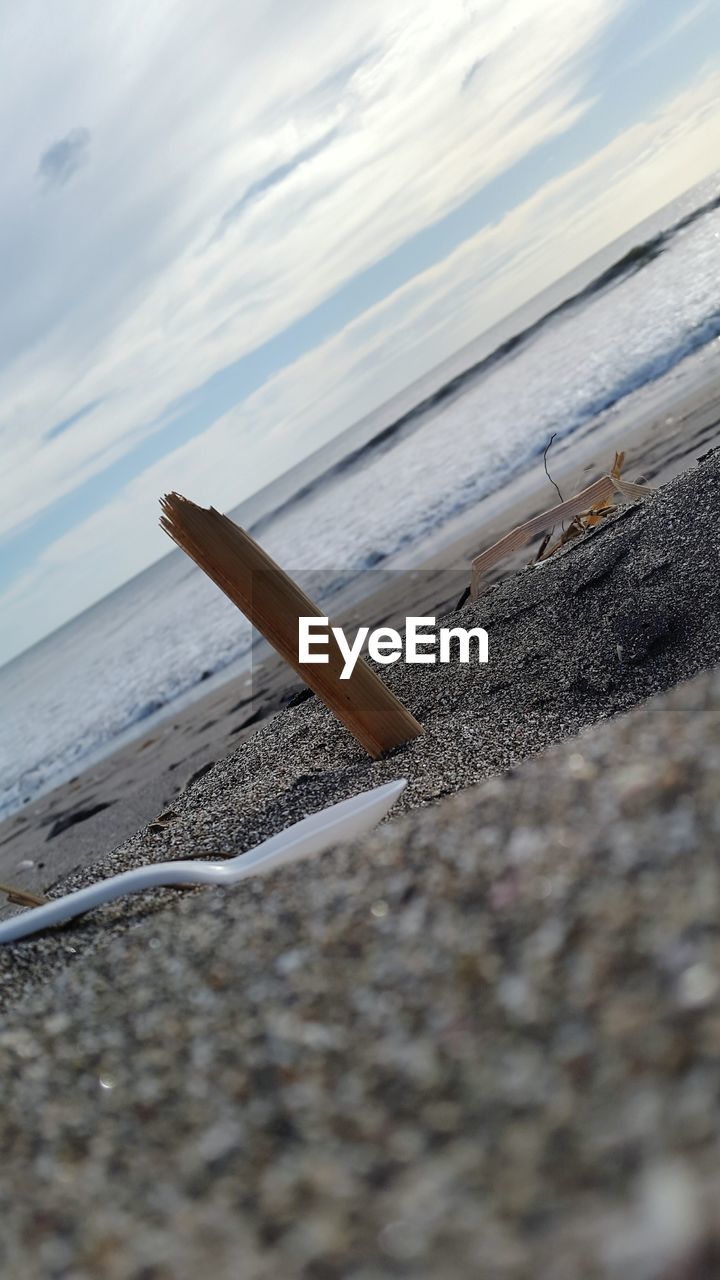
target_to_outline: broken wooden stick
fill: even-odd
[[[47,897],[35,894],[31,892],[17,887],[0,884],[0,892],[6,895],[9,903],[30,907],[43,905],[49,901]]]
[[[223,591],[346,727],[373,758],[422,734],[422,727],[363,660],[359,661],[348,679],[339,679],[346,661],[331,631],[328,640],[328,664],[307,665],[299,661],[299,618],[325,616],[297,585],[247,533],[226,516],[212,508],[204,509],[175,492],[161,499],[162,514],[160,524],[170,537]]]
[[[607,509],[615,492],[632,501],[648,497],[654,490],[649,486],[621,480],[618,474],[609,474],[602,477],[575,496],[537,515],[514,529],[471,561],[472,572],[470,593],[474,600],[479,594],[484,574],[506,555],[527,545],[535,535],[550,529],[563,520],[596,509]]]

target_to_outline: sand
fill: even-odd
[[[146,860],[215,852],[235,854],[321,806],[401,775],[409,779],[399,809],[425,805],[502,770],[587,725],[622,711],[720,661],[720,450],[641,502],[621,509],[601,526],[548,561],[507,578],[445,619],[446,625],[485,626],[490,638],[490,664],[385,667],[382,677],[424,726],[424,736],[374,762],[316,698],[283,709],[240,741],[235,751],[186,779],[182,790],[170,800],[171,820],[159,830],[143,827],[102,859],[93,859],[90,878]],[[14,974],[13,963],[0,951],[0,973]],[[154,895],[148,893],[133,911],[149,910]],[[68,883],[85,883],[88,876],[80,867]],[[72,840],[73,827],[55,841]]]
[[[33,802],[0,825],[0,879],[38,892],[73,869],[92,862],[171,805],[197,771],[227,756],[300,687],[283,662],[272,657],[253,671],[198,698],[195,703],[166,717],[146,733]],[[582,435],[554,445],[549,457],[551,472],[566,494],[577,491],[609,467],[616,447],[627,450],[626,475],[632,479],[641,474],[654,484],[662,484],[690,465],[720,439],[720,380],[708,377],[704,364],[694,377],[685,376],[674,389],[669,379],[623,402]],[[469,581],[469,559],[513,526],[551,504],[557,499],[539,460],[535,468],[482,507],[482,523],[472,511],[449,527],[423,563],[391,574],[387,586],[381,573],[367,574],[367,597],[339,619],[346,624],[377,626],[385,620],[398,623],[408,612],[446,614]],[[530,558],[531,550],[500,566],[490,580],[507,574]],[[48,839],[59,820],[73,823]]]
[[[203,889],[107,912],[57,939],[19,945],[2,957],[5,991],[22,979],[24,995],[0,1020],[2,1276],[118,1280],[277,1280],[469,1280],[478,1276],[529,1280],[710,1280],[719,1264],[720,914],[720,791],[720,672],[706,673],[485,783],[381,826],[373,835],[311,863],[224,892]],[[222,780],[200,782],[210,814],[244,797],[229,762]]]
[[[170,797],[173,813],[160,831],[144,825],[93,862],[70,842],[115,806],[47,841],[71,850],[78,868],[50,887],[51,895],[144,861],[242,850],[309,811],[394,776],[409,779],[396,813],[371,836],[305,864],[225,890],[157,890],[110,905],[47,935],[0,949],[0,1066],[5,1091],[0,1119],[0,1272],[4,1279],[194,1280],[203,1271],[219,1280],[437,1280],[488,1276],[514,1280],[702,1280],[720,1270],[720,1131],[716,1108],[720,1079],[720,788],[720,669],[720,554],[720,453],[715,453],[542,566],[510,576],[452,620],[489,629],[489,667],[389,668],[384,677],[425,725],[425,737],[373,763],[314,698],[234,734],[236,748]],[[192,752],[171,773],[194,768]]]

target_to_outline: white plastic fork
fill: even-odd
[[[303,819],[252,849],[222,863],[181,860],[147,865],[124,872],[26,911],[0,924],[0,943],[9,943],[75,917],[97,906],[149,887],[204,884],[229,885],[253,875],[266,873],[278,867],[318,853],[339,842],[349,840],[366,832],[384,817],[407,784],[405,779],[399,779],[340,802]]]

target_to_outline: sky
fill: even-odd
[[[229,509],[349,426],[572,268],[715,169],[720,148],[720,60],[716,0],[430,0],[116,0],[0,0],[0,153],[4,159],[0,215],[0,664],[29,646],[169,550],[157,524],[159,495],[176,488],[199,502]]]

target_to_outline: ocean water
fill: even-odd
[[[671,375],[720,336],[720,208],[714,206],[720,183],[716,178],[689,193],[464,350],[231,514],[294,574],[330,569],[325,603],[361,569],[384,563],[400,552],[421,558],[424,545],[448,522],[495,492],[535,462],[552,431],[562,438],[582,430],[627,395]],[[241,615],[180,552],[174,552],[0,670],[0,817],[60,781],[248,664],[253,636]]]

